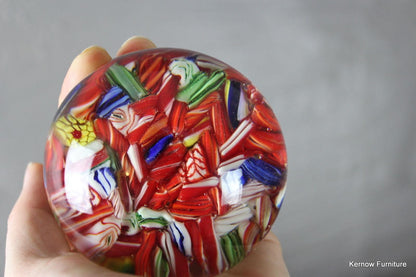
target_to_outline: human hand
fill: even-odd
[[[63,233],[57,223],[49,206],[44,186],[42,164],[30,163],[26,170],[21,193],[9,216],[6,244],[6,260],[5,277],[32,276],[66,276],[70,277],[105,276],[111,277],[132,276],[111,271],[92,262],[81,254],[71,251]],[[225,277],[240,276],[289,276],[288,271],[284,262],[279,241],[274,234],[269,233],[255,248],[249,256],[242,262],[221,276]],[[112,59],[105,49],[94,46],[85,50],[75,58],[70,67],[64,80],[58,102],[61,103],[71,89],[83,79],[99,67]],[[136,51],[156,47],[151,41],[143,38],[133,37],[125,42],[118,51],[117,56]]]

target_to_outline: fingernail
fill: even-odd
[[[107,61],[107,58],[111,60],[111,58],[106,49],[96,45],[92,45],[83,50],[83,51],[74,58],[72,62],[70,67],[79,62],[85,62],[85,58],[87,61],[101,59],[99,58],[104,57]]]
[[[122,47],[134,41],[141,42],[139,43],[147,48],[155,48],[156,46],[151,40],[145,37],[141,36],[132,36],[123,43],[121,47]]]
[[[23,183],[23,187],[25,187],[29,182],[30,184],[30,179],[33,178],[34,175],[33,175],[36,170],[37,165],[38,166],[42,167],[42,165],[38,163],[34,162],[29,162],[26,167],[24,175]]]
[[[79,55],[81,55],[91,51],[92,50],[105,51],[105,52],[107,51],[103,48],[99,46],[95,45],[92,45],[88,47],[83,50]]]
[[[33,167],[34,163],[35,162],[29,162],[26,167],[23,180],[23,187],[25,187],[28,182],[28,177],[29,179],[31,168]]]

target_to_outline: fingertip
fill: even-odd
[[[117,56],[123,55],[131,52],[138,51],[146,49],[156,48],[156,45],[150,40],[144,37],[138,36],[132,36],[124,42],[120,48],[117,53]]]
[[[47,201],[46,194],[44,186],[43,171],[43,165],[39,163],[29,162],[26,168],[23,181],[23,186],[22,191],[17,202],[18,205],[22,205],[26,208],[39,208],[49,210],[49,206]]]
[[[42,172],[43,168],[42,164],[34,162],[29,162],[26,167],[25,174],[24,173],[23,187],[25,187],[29,185],[33,180],[35,177],[36,179],[39,174],[43,174]]]
[[[68,70],[63,82],[59,99],[60,104],[63,100],[76,85],[86,77],[100,67],[113,59],[111,57],[105,49],[99,46],[94,45],[87,48],[80,53],[72,62]]]
[[[264,239],[279,243],[280,245],[280,242],[277,236],[271,231],[265,236],[265,238]]]
[[[105,55],[109,55],[106,50],[102,47],[97,45],[91,45],[83,50],[75,59],[80,56],[84,55],[88,53],[100,54],[100,53]]]

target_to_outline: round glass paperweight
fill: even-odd
[[[62,103],[53,121],[45,150],[45,184],[51,207],[71,247],[96,262],[113,270],[147,276],[211,276],[226,271],[243,260],[253,248],[269,231],[277,216],[284,198],[287,168],[286,149],[280,126],[271,108],[257,89],[246,77],[228,65],[204,54],[182,49],[157,48],[132,53],[115,59],[100,68],[77,85]]]

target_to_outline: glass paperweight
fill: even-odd
[[[269,231],[277,216],[284,197],[287,167],[285,143],[276,117],[264,98],[248,79],[228,65],[204,54],[182,49],[159,48],[132,53],[115,59],[100,68],[76,86],[61,105],[54,119],[47,142],[45,157],[45,183],[51,207],[71,247],[97,263],[114,270],[147,276],[212,276],[228,270],[243,260],[253,248]]]

